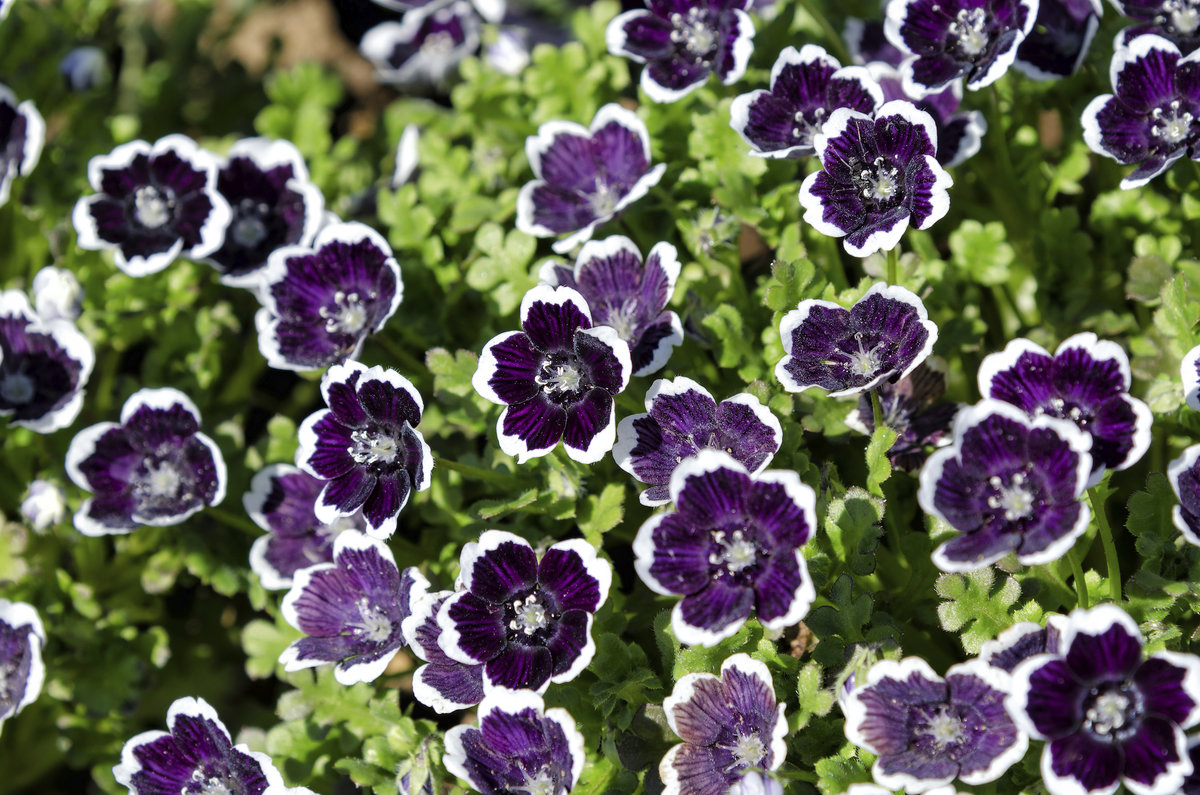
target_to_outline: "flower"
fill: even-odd
[[[0,698],[0,726],[39,697],[45,677],[45,667],[42,660],[42,648],[46,641],[45,630],[35,608],[29,604],[0,599]]]
[[[807,298],[782,318],[780,329],[785,355],[776,365],[775,375],[787,391],[800,392],[815,386],[828,390],[832,398],[869,391],[885,381],[903,379],[928,356],[937,338],[937,328],[928,315],[920,298],[906,288],[876,283],[848,310],[833,302]]]
[[[442,84],[464,58],[476,52],[480,45],[480,21],[470,3],[460,0],[447,3],[433,3],[406,11],[400,22],[386,21],[368,30],[360,42],[359,51],[375,66],[378,80],[395,84]]]
[[[1068,617],[1059,652],[1030,657],[1013,672],[1009,708],[1016,722],[1033,738],[1046,741],[1042,751],[1041,770],[1045,786],[1052,795],[1073,795],[1084,792],[1112,794],[1122,782],[1129,791],[1141,795],[1165,795],[1178,792],[1192,767],[1183,730],[1200,723],[1200,660],[1193,655],[1162,651],[1143,657],[1142,637],[1137,625],[1124,611],[1113,605],[1103,605],[1089,610],[1075,610]]]
[[[963,534],[938,546],[932,557],[936,565],[945,571],[971,571],[985,566],[1014,551],[1022,564],[1032,565],[1054,561],[1068,551],[1087,526],[1091,512],[1081,501],[1092,467],[1089,437],[1070,422],[1044,415],[1032,419],[1014,406],[995,400],[984,400],[974,406],[962,409],[955,419],[953,446],[934,452],[921,470],[918,500],[923,511],[948,523]]]
[[[69,270],[49,266],[42,268],[36,273],[32,282],[33,303],[38,316],[45,320],[59,319],[74,322],[79,316],[82,308],[83,290],[74,274]]]
[[[544,701],[538,694],[525,690],[497,689],[484,699],[478,710],[478,727],[459,725],[446,732],[444,764],[449,772],[468,782],[482,795],[508,795],[512,793],[533,793],[549,795],[566,795],[578,781],[585,761],[584,739],[571,715],[562,708],[545,709]]]
[[[514,26],[497,29],[492,40],[484,46],[485,61],[493,69],[508,76],[518,76],[531,62],[527,31],[522,27]]]
[[[104,51],[94,46],[80,46],[70,51],[59,63],[58,70],[72,91],[81,92],[107,86],[111,80],[111,72],[108,61],[108,57]]]
[[[389,185],[394,191],[411,181],[419,168],[419,150],[418,146],[422,129],[416,124],[408,124],[404,128],[398,141],[395,153],[393,174]]]
[[[505,15],[507,5],[505,0],[472,0],[471,4],[481,17],[488,22],[499,23]],[[372,0],[375,4],[384,8],[395,11],[404,12],[409,10],[434,6],[441,4],[441,0]]]
[[[62,489],[51,481],[37,479],[30,484],[25,498],[20,505],[20,514],[35,531],[40,532],[60,523],[66,518],[66,498]]]
[[[917,794],[948,784],[956,778],[972,786],[994,781],[1026,754],[1028,739],[1005,710],[1008,676],[976,659],[950,667],[944,678],[937,675],[923,659],[909,656],[900,661],[886,660],[876,663],[843,704],[846,738],[877,756],[872,772],[875,781],[890,790],[900,789]]]
[[[945,168],[952,168],[978,153],[981,148],[983,135],[987,132],[987,120],[980,111],[958,111],[963,96],[960,82],[954,81],[943,90],[915,98],[904,92],[901,72],[894,65],[881,62],[871,62],[867,67],[869,74],[880,85],[885,101],[904,100],[913,102],[917,109],[929,114],[933,120],[937,131],[936,160]]]
[[[117,782],[136,795],[155,795],[162,793],[238,792],[247,795],[262,795],[268,791],[283,791],[285,787],[282,777],[266,754],[250,751],[245,744],[233,745],[230,733],[211,706],[201,698],[186,697],[176,700],[169,709],[167,717],[168,732],[148,731],[137,735],[126,742],[122,750],[120,763],[112,769]]]
[[[66,454],[66,469],[72,481],[82,489],[95,493],[80,506],[73,519],[76,529],[88,536],[127,533],[141,525],[161,526],[178,524],[206,506],[218,505],[226,494],[226,467],[218,446],[199,430],[201,419],[198,409],[186,395],[172,388],[141,389],[129,397],[122,408],[120,423],[104,422],[86,428],[74,437]]]
[[[502,333],[492,338],[482,351],[472,382],[477,392],[489,401],[505,406],[497,425],[500,448],[520,462],[550,453],[562,439],[567,455],[580,463],[596,463],[611,449],[615,438],[614,396],[627,386],[631,369],[629,347],[611,326],[593,326],[584,296],[569,288],[539,285],[526,292],[521,305],[522,330]]]
[[[1091,436],[1092,473],[1088,486],[1097,483],[1105,469],[1122,470],[1136,463],[1150,446],[1152,414],[1144,402],[1129,395],[1131,372],[1126,354],[1115,342],[1099,340],[1092,332],[1084,332],[1065,339],[1052,357],[1045,349],[1026,339],[1012,340],[1001,353],[989,354],[977,371],[981,396],[1010,402],[1032,417],[1044,415],[1069,420]]]
[[[1137,164],[1136,169],[1119,184],[1124,189],[1139,187],[1164,171],[1184,155],[1200,161],[1200,124],[1196,120],[1200,113],[1200,82],[1195,78],[1200,51],[1184,56],[1176,45],[1160,36],[1145,33],[1114,52],[1109,77],[1116,93],[1097,96],[1085,108],[1082,119],[1084,141],[1091,150],[1124,164]]]
[[[1014,67],[1035,80],[1053,80],[1074,74],[1082,66],[1104,10],[1100,0],[1039,0],[1035,24],[1018,47]]]
[[[301,569],[333,560],[333,543],[338,534],[347,529],[363,530],[366,526],[361,514],[336,517],[332,523],[323,523],[315,516],[315,503],[326,482],[288,464],[273,464],[259,471],[252,479],[250,489],[243,497],[243,505],[250,518],[268,533],[256,539],[251,548],[250,565],[266,589],[286,589],[291,587],[294,574]]]
[[[1200,344],[1190,350],[1181,361],[1181,375],[1186,405],[1195,410],[1200,411]]]
[[[663,709],[670,727],[684,742],[673,746],[660,762],[659,773],[664,785],[663,795],[723,795],[737,786],[745,793],[744,778],[750,770],[771,771],[781,766],[786,755],[787,722],[784,715],[785,705],[776,701],[771,674],[765,664],[742,653],[730,656],[722,664],[720,677],[705,673],[686,674],[677,681],[671,695],[664,700]]]
[[[259,272],[259,291],[263,306],[256,315],[259,348],[271,367],[292,370],[314,370],[356,358],[367,336],[380,331],[401,303],[403,288],[399,267],[386,240],[366,224],[336,222],[322,228],[311,246],[288,246],[271,252],[266,267]]]
[[[92,158],[88,165],[88,179],[96,194],[77,200],[72,217],[79,247],[90,250],[113,249],[116,266],[133,277],[143,276],[161,271],[181,255],[200,260],[220,249],[233,212],[217,190],[218,159],[186,136],[173,133],[151,144],[139,139],[119,146],[109,154]]]
[[[1051,653],[1058,654],[1061,647],[1061,640],[1065,630],[1065,617],[1057,614],[1050,614],[1044,627],[1032,622],[1018,622],[999,634],[996,639],[984,642],[978,656],[981,661],[1010,675],[1020,663],[1038,654]]]
[[[1173,508],[1172,517],[1175,525],[1189,543],[1200,546],[1200,464],[1200,445],[1192,445],[1185,449],[1181,455],[1169,464],[1167,473],[1172,489],[1180,503]]]
[[[441,633],[437,642],[444,653],[452,659],[471,665],[483,664],[484,687],[526,688],[543,692],[550,682],[560,683],[574,679],[591,661],[596,649],[590,633],[594,614],[607,598],[612,576],[610,565],[598,557],[593,547],[581,539],[562,541],[550,546],[539,561],[529,542],[503,530],[487,530],[474,542],[467,543],[462,551],[456,592],[444,601],[436,614]]]
[[[680,269],[676,248],[668,243],[658,243],[649,251],[644,264],[638,247],[626,236],[612,236],[600,241],[589,241],[582,246],[573,271],[551,260],[543,266],[539,275],[544,284],[573,288],[585,298],[594,325],[612,327],[629,346],[633,376],[645,376],[663,368],[675,347],[683,342],[683,330],[677,313],[664,309],[671,297]]]
[[[413,604],[410,616],[404,620],[402,631],[414,655],[427,663],[413,673],[412,684],[413,696],[421,703],[443,714],[477,705],[484,697],[483,664],[469,664],[453,659],[442,650],[439,643],[442,630],[437,620],[438,612],[454,591],[440,591],[424,595]]]
[[[855,64],[864,65],[874,62],[882,62],[896,67],[908,57],[906,51],[891,44],[886,35],[883,21],[875,19],[866,20],[854,17],[847,17],[843,30],[843,39]]]
[[[779,629],[797,624],[816,597],[802,548],[816,530],[815,493],[792,471],[764,471],[754,475],[724,451],[705,449],[678,465],[670,479],[670,494],[676,510],[653,514],[640,528],[634,541],[635,569],[647,587],[659,594],[683,597],[672,610],[672,628],[677,639],[685,644],[711,646],[736,633],[753,611],[764,628]]]
[[[27,176],[37,164],[44,143],[45,127],[43,119],[32,102],[27,100],[18,104],[15,94],[6,85],[0,84],[0,207],[7,203],[14,180],[19,176]],[[9,9],[0,2],[0,20]]]
[[[1147,34],[1156,34],[1172,42],[1184,53],[1193,53],[1200,47],[1200,4],[1195,0],[1111,0],[1119,13],[1140,23],[1127,28],[1119,33],[1115,43],[1115,47],[1128,46],[1136,37]]]
[[[886,454],[894,466],[907,471],[918,470],[927,458],[925,447],[943,447],[951,442],[950,428],[961,404],[939,400],[945,392],[945,376],[923,362],[896,383],[883,381],[874,387],[879,399],[883,424],[897,433],[897,439]],[[852,429],[869,436],[874,432],[874,409],[868,393],[859,396],[857,407],[846,417],[846,425]]]
[[[777,58],[771,72],[770,90],[758,90],[736,97],[731,106],[731,126],[751,147],[750,155],[771,158],[797,158],[814,154],[814,139],[833,110],[844,107],[870,115],[885,101],[880,88],[864,67],[858,66],[843,66],[820,46],[808,44],[798,51],[792,46],[786,47]]]
[[[590,238],[597,227],[613,218],[657,184],[666,170],[665,163],[650,168],[649,136],[645,124],[632,112],[616,104],[607,104],[598,111],[588,130],[573,122],[553,121],[541,125],[537,134],[526,139],[526,154],[535,178],[520,189],[517,200],[516,228],[535,237],[570,235],[551,246],[557,253],[564,253]]]
[[[799,199],[805,210],[804,220],[826,235],[845,238],[843,247],[852,255],[862,257],[895,247],[910,222],[916,229],[926,229],[946,214],[949,208],[948,188],[953,181],[936,159],[937,131],[933,117],[906,101],[898,100],[883,104],[873,117],[848,108],[835,109],[813,143],[824,170],[812,173],[802,182]]]
[[[409,380],[394,371],[350,361],[330,368],[321,380],[321,391],[328,407],[306,417],[299,430],[299,447],[296,454],[297,465],[308,474],[326,481],[314,506],[317,520],[328,525],[343,517],[353,516],[361,509],[368,534],[385,540],[396,530],[398,514],[408,502],[411,492],[428,490],[433,463],[431,451],[418,429],[424,407],[421,397]]]
[[[411,606],[428,590],[429,582],[412,566],[400,572],[388,547],[381,541],[354,530],[347,530],[335,538],[332,563],[320,563],[295,573],[292,586],[281,602],[281,613],[289,624],[309,636],[293,643],[280,655],[279,662],[290,672],[333,663],[335,680],[344,685],[374,681],[382,674],[398,650],[407,643],[401,624],[411,614]]]
[[[643,505],[660,506],[669,501],[669,485],[672,474],[679,463],[705,449],[724,450],[752,474],[758,474],[769,464],[782,443],[782,427],[774,414],[751,394],[741,393],[719,403],[699,384],[683,376],[670,380],[659,379],[652,384],[645,397],[647,413],[627,416],[619,423],[613,455],[618,465],[640,482],[651,484],[639,497]]]
[[[776,779],[768,775],[763,774],[756,770],[749,770],[743,774],[741,779],[730,788],[728,795],[784,795],[783,785]]]

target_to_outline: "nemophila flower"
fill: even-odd
[[[472,0],[471,4],[483,19],[489,22],[498,23],[503,19],[507,7],[506,0]],[[442,0],[372,0],[376,5],[395,11],[404,12],[415,9],[439,5]]]
[[[1091,510],[1080,501],[1091,473],[1090,438],[1071,422],[1043,415],[1032,418],[1009,404],[994,400],[984,400],[974,406],[962,409],[955,419],[953,446],[934,452],[921,471],[918,501],[924,511],[945,521],[963,534],[938,546],[933,555],[934,564],[946,571],[969,571],[984,567],[1014,551],[1021,564],[1032,565],[1054,561],[1066,553],[1087,527]]]
[[[1092,475],[1088,485],[1094,485],[1106,469],[1122,470],[1136,463],[1150,446],[1152,414],[1144,402],[1129,395],[1131,372],[1127,356],[1117,343],[1099,340],[1092,332],[1083,332],[1064,340],[1053,355],[1026,338],[1010,341],[1003,352],[987,355],[977,372],[981,396],[1011,403],[1033,417],[1047,416],[1070,420],[1091,437]]]
[[[449,772],[467,782],[482,795],[514,795],[518,793],[535,793],[539,795],[564,795],[572,790],[579,779],[585,760],[584,738],[571,715],[561,708],[546,709],[542,697],[528,690],[496,689],[482,703],[478,711],[478,727],[457,725],[446,733],[444,764]]]
[[[45,669],[42,659],[42,648],[46,641],[45,630],[35,608],[28,604],[0,599],[0,729],[6,720],[12,717],[38,698],[45,678]]]
[[[381,541],[354,530],[349,530],[338,535],[334,542],[332,562],[318,564],[294,573],[292,586],[281,602],[281,612],[287,623],[309,636],[292,643],[280,656],[279,662],[290,672],[333,663],[335,680],[344,685],[373,681],[381,675],[398,650],[407,644],[401,623],[411,614],[412,605],[428,590],[429,582],[412,566],[400,572],[388,547]]]
[[[943,677],[937,675],[924,660],[911,656],[899,661],[885,660],[875,664],[843,704],[846,738],[877,756],[872,772],[875,781],[889,789],[902,789],[910,793],[920,793],[948,784],[956,778],[972,786],[996,780],[1025,754],[1029,740],[1009,715],[1005,706],[1009,677],[978,660],[952,666]]]
[[[674,348],[683,342],[682,326],[677,313],[664,309],[671,297],[680,269],[676,248],[668,243],[656,243],[643,262],[639,248],[625,236],[612,236],[600,241],[589,241],[582,246],[572,270],[552,261],[543,266],[539,275],[545,284],[572,288],[585,297],[594,326],[610,326],[629,347],[633,376],[644,376],[663,369]]]
[[[398,515],[413,491],[427,490],[433,465],[431,450],[417,428],[424,409],[422,398],[409,381],[393,370],[366,366],[354,361],[331,367],[321,380],[321,391],[328,407],[306,417],[299,430],[299,445],[295,463],[307,473],[327,481],[315,503],[315,516],[321,523],[332,524],[340,517],[355,516],[360,510],[369,535],[386,539],[396,530]]]
[[[682,597],[672,611],[672,628],[679,642],[712,646],[735,633],[753,612],[764,627],[777,630],[796,624],[807,612],[815,596],[802,548],[816,530],[815,494],[794,472],[769,470],[753,474],[726,452],[704,449],[678,465],[670,479],[670,494],[675,510],[655,514],[642,525],[634,541],[635,567],[644,584],[658,594]]]
[[[741,785],[748,772],[776,770],[782,764],[786,755],[787,722],[784,715],[785,705],[776,701],[772,678],[765,664],[742,653],[728,657],[722,665],[720,677],[705,673],[686,674],[677,681],[671,695],[664,699],[663,708],[671,728],[684,742],[671,748],[658,766],[664,795],[725,795]]]
[[[1066,616],[1051,614],[1047,619],[1045,627],[1033,622],[1019,622],[1000,633],[995,639],[984,642],[977,657],[983,662],[1010,675],[1020,663],[1036,655],[1048,653],[1056,654],[1060,652],[1062,638],[1065,630]]]
[[[26,427],[39,433],[49,433],[67,427],[74,421],[82,407],[85,387],[92,371],[95,358],[91,343],[70,321],[43,318],[34,313],[25,294],[18,290],[0,291],[0,417],[8,416],[10,425]]]
[[[1200,546],[1200,463],[1200,445],[1192,445],[1185,449],[1181,455],[1168,465],[1168,477],[1172,488],[1179,502],[1173,509],[1173,522],[1189,543]]]
[[[0,207],[8,201],[13,182],[19,176],[27,176],[34,168],[38,162],[45,138],[45,123],[31,100],[18,103],[16,96],[7,86],[0,84]],[[8,9],[0,5],[0,20]]]
[[[1161,36],[1176,44],[1183,55],[1195,52],[1200,46],[1200,3],[1195,0],[1111,0],[1119,13],[1139,23],[1122,30],[1116,40],[1116,46],[1127,46],[1138,36],[1149,34]]]
[[[460,573],[455,592],[438,609],[437,622],[442,631],[437,641],[443,652],[452,659],[471,665],[483,664],[484,686],[544,691],[550,682],[562,683],[573,679],[591,662],[596,649],[590,633],[594,614],[607,598],[612,576],[610,565],[598,556],[591,545],[578,538],[551,545],[539,560],[529,542],[503,530],[487,530],[476,541],[466,544],[460,557]]]
[[[590,238],[598,226],[614,218],[658,183],[666,169],[666,164],[650,165],[649,135],[645,124],[632,112],[616,104],[608,104],[599,109],[588,129],[574,122],[553,121],[542,124],[536,135],[527,137],[525,151],[535,179],[522,187],[518,195],[516,224],[518,229],[537,238],[570,235],[552,245],[555,252],[564,253]]]
[[[168,732],[148,731],[135,736],[125,743],[121,755],[121,762],[112,769],[115,780],[136,795],[160,795],[164,793],[187,793],[193,795],[204,793],[239,793],[245,795],[262,795],[268,791],[279,792],[286,791],[282,777],[266,754],[249,750],[245,744],[234,745],[229,732],[212,707],[202,699],[189,697],[176,700],[167,711]]]
[[[820,387],[836,397],[869,391],[885,381],[903,379],[928,356],[937,338],[937,330],[919,297],[905,288],[876,283],[848,310],[828,300],[806,299],[782,318],[780,329],[785,355],[776,366],[774,374],[787,391],[800,392],[812,387]]]
[[[94,46],[82,46],[71,50],[59,63],[58,71],[64,77],[69,88],[76,92],[84,92],[105,86],[111,81],[111,71],[109,66],[108,57],[104,51]]]
[[[250,489],[243,497],[243,505],[250,518],[268,533],[256,539],[251,548],[250,565],[266,589],[285,589],[291,587],[294,574],[301,569],[333,560],[333,543],[338,534],[347,529],[365,530],[365,522],[360,514],[336,517],[330,524],[317,519],[315,512],[316,500],[327,482],[288,464],[273,464],[257,472],[251,481]]]
[[[421,128],[413,123],[405,126],[397,143],[394,167],[390,183],[390,187],[395,190],[411,181],[416,173],[419,165],[419,152],[418,145],[420,140]]]
[[[1200,51],[1184,56],[1176,45],[1160,36],[1145,34],[1114,51],[1109,75],[1115,93],[1098,96],[1089,103],[1082,115],[1084,141],[1092,151],[1114,159],[1123,164],[1136,164],[1134,171],[1120,182],[1122,188],[1131,189],[1145,184],[1185,155],[1194,160],[1200,160],[1200,68]]]
[[[20,506],[20,513],[27,523],[37,532],[41,532],[65,520],[67,507],[65,494],[61,488],[50,481],[39,479],[31,483]]]
[[[927,458],[926,448],[946,446],[951,440],[951,425],[962,404],[941,400],[945,390],[945,375],[923,363],[905,377],[894,383],[885,381],[876,386],[883,421],[886,426],[896,432],[898,438],[886,454],[893,465],[907,471],[917,471]],[[874,433],[874,411],[870,394],[860,395],[857,407],[846,417],[846,425],[852,429],[869,436]]]
[[[520,462],[550,453],[561,440],[569,457],[584,464],[599,461],[612,447],[615,437],[614,396],[627,386],[632,368],[628,346],[610,326],[594,326],[584,297],[571,288],[537,285],[525,294],[521,304],[522,330],[502,333],[487,342],[472,381],[477,392],[489,401],[506,406],[497,425],[500,448]]]
[[[485,695],[482,663],[468,664],[448,656],[438,643],[443,630],[436,620],[441,607],[454,591],[440,591],[424,595],[412,605],[412,614],[403,622],[402,631],[414,655],[427,663],[413,673],[412,685],[413,695],[419,702],[442,714],[471,707],[479,703]]]
[[[896,67],[905,60],[908,52],[893,45],[887,38],[883,20],[848,17],[845,22],[843,30],[843,39],[855,64],[865,65],[874,62],[882,62]]]
[[[1184,730],[1200,722],[1200,659],[1193,655],[1162,651],[1143,657],[1143,640],[1136,622],[1115,605],[1104,605],[1088,610],[1077,610],[1069,614],[1059,653],[1039,655],[1024,662],[1014,671],[1009,706],[1014,719],[1031,737],[1045,741],[1040,765],[1046,788],[1053,795],[1074,795],[1079,792],[1114,794],[1120,783],[1136,795],[1165,795],[1178,792],[1186,776],[1192,772]]]
[[[670,477],[679,463],[705,449],[723,450],[753,474],[761,472],[770,462],[782,443],[782,428],[776,416],[752,395],[741,393],[718,403],[706,389],[685,376],[669,380],[655,380],[645,396],[646,413],[628,416],[619,423],[613,455],[618,465],[639,481],[651,485],[639,495],[643,505],[654,506],[668,503]]]
[[[180,256],[201,260],[221,248],[232,214],[227,201],[216,191],[218,160],[185,135],[173,134],[158,140],[152,145],[139,139],[119,146],[109,154],[91,158],[88,165],[89,184],[99,193],[78,200],[71,218],[77,233],[77,246],[90,250],[113,249],[116,266],[131,276],[144,276],[162,270]]]
[[[761,89],[735,97],[731,106],[731,126],[752,148],[751,155],[772,158],[796,158],[814,154],[814,138],[821,130],[829,115],[837,108],[845,107],[870,115],[884,102],[883,94],[866,69],[860,66],[843,66],[820,46],[809,44],[798,50],[789,45],[782,51],[772,67],[769,91]]]
[[[986,118],[980,111],[958,111],[963,95],[960,81],[953,82],[943,90],[927,94],[919,98],[914,98],[905,92],[901,73],[896,66],[881,62],[871,62],[867,67],[870,76],[879,83],[885,101],[904,100],[913,102],[918,109],[928,114],[934,121],[937,133],[936,152],[935,156],[938,162],[946,168],[954,167],[979,152],[987,126]]]
[[[335,223],[323,227],[311,246],[287,246],[271,253],[266,267],[259,272],[259,292],[263,305],[256,315],[259,349],[272,367],[291,370],[314,370],[356,358],[367,336],[380,331],[399,306],[404,292],[399,267],[387,241],[364,223]]]
[[[2,21],[8,14],[10,12],[15,0],[0,0],[0,21]]]
[[[874,117],[846,108],[835,109],[813,144],[824,169],[808,175],[802,184],[798,200],[805,209],[804,220],[826,236],[843,237],[845,250],[858,258],[895,247],[909,225],[924,230],[945,215],[949,208],[948,191],[953,181],[937,160],[937,130],[933,117],[908,102],[897,100],[881,105]]]
[[[460,0],[447,3],[433,3],[406,11],[400,22],[388,21],[371,28],[360,41],[360,52],[375,66],[378,79],[385,82],[403,85],[414,84],[444,84],[448,76],[464,58],[476,52],[480,45],[480,21],[470,3]]]
[[[713,73],[725,86],[734,83],[744,75],[753,48],[754,24],[746,10],[751,3],[747,0],[646,0],[647,9],[626,11],[613,19],[605,30],[608,52],[645,64],[640,81],[643,91],[654,102],[674,102],[705,84]]]
[[[1001,77],[1014,62],[1018,47],[1035,25],[1039,0],[889,0],[885,10],[885,35],[894,46],[912,54],[901,66],[906,92],[916,96],[940,90],[961,77],[970,91],[983,88]]]
[[[47,266],[40,269],[34,276],[31,286],[33,297],[33,305],[38,316],[43,319],[61,319],[73,322],[80,316],[84,291],[74,274],[68,270],[51,266]]]
[[[1014,67],[1033,79],[1040,80],[1054,80],[1074,74],[1082,64],[1098,26],[1104,8],[1099,0],[1039,0],[1035,25],[1018,47]]]
[[[486,63],[500,73],[512,76],[519,75],[531,62],[527,33],[522,27],[497,28],[494,39],[484,45],[484,58]]]
[[[1200,344],[1190,350],[1181,361],[1181,375],[1186,405],[1195,410],[1200,411]]]

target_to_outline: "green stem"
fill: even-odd
[[[456,472],[472,479],[507,488],[524,490],[533,484],[516,477],[470,465],[444,458],[435,458],[434,469],[444,469]]]
[[[1008,146],[1007,133],[1004,124],[1005,116],[1001,113],[999,94],[996,84],[994,82],[990,87],[989,93],[992,117],[989,121],[989,129],[994,130],[997,143],[996,148],[1001,159],[1001,165],[1005,173],[1009,175],[1015,175]]]
[[[871,401],[873,425],[872,430],[878,429],[884,425],[882,407],[877,388],[870,391]]]
[[[1066,557],[1070,566],[1076,589],[1078,601],[1078,607],[1085,609],[1090,607],[1090,599],[1086,579],[1082,570],[1080,559],[1087,552],[1084,549],[1083,554],[1076,554],[1076,550],[1072,549],[1067,552]]]
[[[833,27],[826,18],[817,8],[813,0],[799,0],[799,4],[819,25],[828,41],[828,48],[842,64],[850,64],[852,59],[841,36]]]
[[[229,527],[253,536],[263,535],[263,530],[246,517],[238,515],[220,508],[210,506],[205,509],[206,515]]]
[[[887,280],[889,285],[894,285],[898,284],[898,271],[899,247],[898,245],[888,250],[887,259]]]
[[[1122,585],[1119,558],[1110,524],[1105,510],[1107,497],[1112,492],[1107,489],[1105,484],[1100,484],[1089,490],[1088,495],[1093,513],[1096,517],[1106,560],[1110,599],[1119,603],[1122,599]]]
[[[372,335],[369,339],[381,347],[402,366],[406,369],[411,377],[415,378],[420,373],[426,371],[426,365],[392,340],[384,333]]]

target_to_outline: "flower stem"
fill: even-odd
[[[1078,607],[1085,609],[1090,607],[1090,598],[1086,581],[1081,565],[1080,558],[1087,553],[1085,549],[1082,554],[1077,554],[1075,548],[1067,552],[1066,557],[1070,566],[1077,594],[1078,602]]]
[[[1006,174],[1015,175],[1008,146],[1007,131],[1004,125],[1005,118],[1001,111],[999,94],[996,84],[992,83],[989,90],[991,117],[989,121],[989,130],[993,130],[997,140],[996,149],[1001,159],[1001,166]]]
[[[205,508],[205,513],[222,524],[253,536],[263,535],[264,530],[247,518],[217,507],[209,506]]]
[[[1107,567],[1107,573],[1110,598],[1115,602],[1120,602],[1122,598],[1122,585],[1119,558],[1110,524],[1105,510],[1107,498],[1112,492],[1108,487],[1106,482],[1102,482],[1088,491],[1089,502],[1098,524],[1100,538],[1103,546]]]
[[[887,259],[887,281],[889,285],[894,285],[898,283],[898,271],[899,247],[896,246],[888,250]]]
[[[434,470],[440,468],[456,472],[468,478],[503,487],[524,490],[533,484],[517,477],[439,457],[435,459]]]
[[[406,369],[411,380],[427,370],[426,365],[382,332],[367,338],[371,341],[376,343],[401,366]]]
[[[879,396],[878,389],[872,389],[870,392],[872,411],[873,426],[872,431],[882,427],[884,423],[881,402]]]
[[[812,0],[799,0],[799,4],[820,27],[828,40],[829,48],[843,66],[850,65],[852,60],[848,50],[842,38],[829,22],[827,18],[820,12]]]

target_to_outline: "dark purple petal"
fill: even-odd
[[[492,548],[483,551],[475,558],[470,571],[463,573],[470,577],[470,590],[478,597],[492,603],[503,604],[528,591],[539,579],[539,563],[531,546],[511,541],[503,541]]]
[[[580,656],[590,640],[590,629],[589,612],[582,610],[567,610],[554,625],[552,631],[545,640],[545,647],[550,653],[552,660],[551,676],[561,676],[578,663]]]
[[[510,643],[496,656],[488,661],[484,666],[484,674],[486,681],[493,685],[514,689],[540,690],[549,680],[553,674],[554,664],[552,652],[544,646],[530,646]]]
[[[582,610],[593,614],[598,609],[604,598],[597,580],[588,569],[586,563],[576,550],[552,547],[544,555],[538,566],[537,579],[542,591],[554,599],[560,610]]]
[[[1182,744],[1177,741],[1175,727],[1171,721],[1158,717],[1146,717],[1135,735],[1122,744],[1124,759],[1122,774],[1125,779],[1149,788],[1161,776],[1180,763],[1184,758]]]
[[[721,634],[726,632],[730,626],[738,625],[749,617],[754,607],[755,595],[753,590],[726,579],[711,580],[703,589],[683,597],[677,607],[680,616],[687,626],[709,633]]]
[[[565,300],[560,303],[552,303],[548,301],[536,300],[530,303],[522,320],[522,327],[532,346],[542,353],[548,353],[572,350],[576,344],[576,330],[591,328],[591,322],[587,316],[574,301]]]
[[[691,688],[687,698],[674,705],[671,711],[675,727],[680,737],[689,744],[701,746],[714,744],[741,716],[740,704],[731,699],[722,680],[706,675],[691,678]],[[757,711],[757,704],[753,699],[749,699],[751,707]],[[743,684],[744,677],[738,682]],[[740,699],[743,703],[748,699]]]
[[[638,11],[628,13],[621,27],[624,37],[623,48],[626,52],[643,60],[655,60],[668,57],[672,51],[674,46],[671,38],[672,26],[665,20],[648,11]]]
[[[1110,627],[1096,634],[1080,632],[1075,635],[1065,658],[1075,676],[1082,682],[1108,681],[1127,677],[1137,670],[1142,658],[1142,638],[1132,634],[1122,623],[1113,623]]]
[[[501,432],[503,436],[515,438],[529,451],[550,450],[561,440],[566,426],[567,414],[563,408],[550,402],[541,395],[525,403],[508,407],[503,416],[501,423]]]
[[[1050,758],[1050,769],[1058,778],[1075,778],[1086,791],[1100,791],[1115,787],[1121,775],[1124,761],[1121,746],[1093,741],[1083,734],[1078,733],[1050,741],[1047,747]]]
[[[1180,725],[1184,725],[1189,716],[1196,707],[1195,697],[1187,691],[1185,682],[1188,672],[1185,668],[1176,665],[1165,659],[1152,657],[1144,661],[1133,678],[1141,695],[1146,712]]]
[[[488,385],[501,400],[508,404],[517,404],[532,400],[541,389],[535,380],[541,369],[542,353],[535,348],[526,334],[515,332],[497,344],[491,345],[489,349],[496,363],[496,369],[487,381]]]
[[[534,172],[540,179],[562,191],[569,192],[577,191],[581,192],[590,191],[597,181],[597,165],[592,156],[592,145],[590,139],[581,135],[563,132],[555,135],[550,144],[540,155],[540,169]]]
[[[360,469],[354,469],[329,481],[322,493],[319,503],[336,509],[339,514],[348,515],[360,510],[375,489],[379,479],[376,476]]]
[[[736,765],[731,765],[732,755],[727,749],[685,743],[678,748],[670,758],[671,764],[682,787],[680,791],[700,795],[726,795],[729,791],[730,786],[740,778],[741,769]]]
[[[481,662],[485,662],[502,653],[507,648],[505,629],[503,623],[503,610],[497,605],[480,598],[468,592],[456,600],[445,612],[459,633],[458,645],[468,655]],[[441,641],[443,649],[447,648],[443,636]]]
[[[597,388],[588,391],[582,399],[567,408],[563,439],[564,444],[582,451],[589,451],[599,435],[610,423],[613,417],[614,403],[613,395],[603,389]]]
[[[711,543],[709,534],[678,513],[666,515],[652,531],[653,552],[648,571],[661,587],[669,592],[681,595],[695,593],[703,589],[711,580],[708,559]]]

